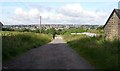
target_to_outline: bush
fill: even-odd
[[[10,28],[2,28],[2,31],[16,31],[14,29]]]

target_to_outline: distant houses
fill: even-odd
[[[99,27],[101,25],[88,25],[74,24],[41,24],[41,27],[47,30],[47,29],[54,28],[57,30],[60,29],[65,29],[74,28],[78,28],[91,29],[95,29]],[[39,28],[38,24],[35,24],[31,25],[3,25],[3,28],[7,28],[18,29],[25,29],[23,28],[34,30]]]
[[[110,39],[111,40],[120,38],[120,9],[114,9],[106,22],[103,28],[104,28],[104,34],[106,39]]]

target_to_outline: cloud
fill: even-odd
[[[102,11],[98,11],[94,10],[95,11],[86,10],[79,4],[81,3],[71,3],[64,5],[57,8],[49,8],[51,9],[43,7],[43,9],[39,9],[38,7],[29,9],[30,10],[26,10],[22,8],[19,8],[21,7],[15,9],[14,13],[16,17],[16,19],[17,19],[25,23],[26,24],[30,24],[32,23],[39,24],[39,16],[42,16],[42,24],[96,24],[101,25],[99,24],[104,24],[104,20],[105,21],[108,14],[107,13]],[[28,21],[27,23],[25,22]]]
[[[69,17],[69,21],[73,22],[71,23],[83,24],[87,23],[92,24],[100,24],[101,23],[99,22],[97,21],[102,21],[105,19],[105,18],[107,14],[105,12],[99,11],[92,11],[86,10],[79,4],[81,3],[74,3],[70,4],[66,4],[65,6],[63,6],[58,10],[57,11],[58,13],[62,13],[63,15],[71,17],[70,19]],[[103,24],[105,23],[103,23],[101,22],[102,25]]]
[[[38,9],[31,9],[28,13],[30,17],[35,17],[39,15],[39,13],[40,13]]]
[[[25,12],[22,8],[18,8],[15,10],[15,14],[18,15],[23,16],[27,16],[27,12]]]
[[[75,3],[71,4],[65,4],[67,5],[60,7],[62,8],[59,8],[58,12],[66,15],[75,17],[79,16],[82,12],[83,10],[80,4],[78,3]]]

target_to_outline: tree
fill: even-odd
[[[48,34],[52,34],[56,32],[55,28],[49,28],[51,29],[47,29],[45,32]]]

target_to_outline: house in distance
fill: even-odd
[[[106,22],[104,26],[103,25],[105,38],[106,39],[112,40],[120,38],[120,9],[114,9]]]

